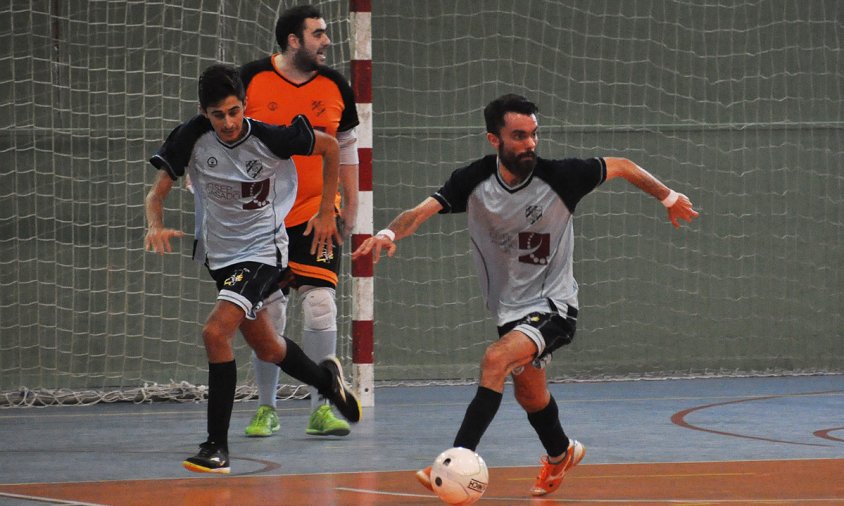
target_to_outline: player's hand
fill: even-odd
[[[313,237],[310,254],[316,255],[318,251],[331,251],[333,248],[333,240],[339,244],[343,244],[343,239],[338,230],[337,226],[335,212],[329,213],[318,213],[308,220],[306,229],[304,233],[305,236],[310,235],[313,230]]]
[[[173,229],[160,227],[152,227],[147,230],[144,241],[145,250],[161,254],[173,252],[170,242],[170,238],[183,237],[184,233],[181,231]]]
[[[338,220],[341,225],[340,227],[340,232],[343,238],[346,239],[350,236],[354,229],[357,217],[356,215],[357,211],[345,207],[340,209],[339,213]]]
[[[374,250],[373,257],[373,263],[377,264],[380,258],[381,252],[384,248],[388,257],[392,257],[394,254],[397,248],[396,244],[388,237],[384,235],[375,235],[365,240],[352,254],[352,260],[367,255]]]
[[[699,213],[695,211],[688,197],[683,194],[677,194],[679,195],[677,200],[671,207],[667,208],[668,216],[671,222],[675,228],[679,228],[681,224],[678,220],[682,219],[691,224],[692,219],[698,217]]]

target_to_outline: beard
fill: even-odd
[[[528,152],[518,155],[512,152],[505,151],[501,145],[498,155],[501,162],[509,171],[518,177],[523,180],[530,176],[537,163],[537,157],[535,151]]]
[[[319,69],[320,67],[316,54],[312,54],[305,50],[301,50],[296,52],[293,60],[295,67],[304,72],[311,72]]]

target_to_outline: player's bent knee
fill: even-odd
[[[302,304],[303,310],[303,326],[305,330],[320,331],[336,330],[336,323],[337,311],[335,299],[335,290],[327,287],[317,287],[311,289],[304,293]]]
[[[260,361],[272,363],[278,363],[282,361],[284,357],[284,353],[281,347],[276,347],[274,348],[262,348],[259,350],[253,350]]]
[[[481,367],[483,374],[489,377],[502,378],[509,374],[509,359],[503,351],[494,346],[491,346],[487,348],[481,361]]]
[[[202,334],[203,342],[209,357],[216,359],[230,353],[231,346],[228,335],[216,327],[207,325],[203,329]]]
[[[227,341],[227,337],[220,330],[214,326],[210,325],[203,326],[202,335],[203,341],[206,346],[218,346],[223,342]]]

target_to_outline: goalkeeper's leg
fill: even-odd
[[[280,429],[280,422],[276,411],[277,405],[277,391],[280,372],[278,365],[260,360],[253,350],[252,358],[258,394],[258,400],[259,406],[245,430],[246,435],[252,437],[265,437],[273,435]],[[266,300],[262,311],[266,312],[275,329],[276,335],[281,339],[286,326],[286,313],[288,297],[278,290]]]
[[[303,320],[303,347],[306,355],[317,363],[336,356],[337,334],[337,326],[336,322],[337,314],[335,289],[327,287],[306,285],[299,288],[299,292],[302,298]],[[346,421],[336,417],[327,401],[321,397],[315,388],[310,387],[311,403],[311,415],[305,432],[310,435],[323,436],[344,436],[350,434],[350,426]]]

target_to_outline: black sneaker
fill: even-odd
[[[332,383],[329,390],[321,394],[332,402],[338,410],[340,414],[352,423],[356,423],[360,420],[362,415],[360,403],[344,380],[342,368],[339,362],[335,357],[331,357],[320,362],[320,366],[327,368],[332,374]]]
[[[230,469],[229,458],[227,449],[212,442],[205,442],[200,445],[200,450],[198,454],[183,461],[183,465],[187,470],[196,472],[230,474]]]

